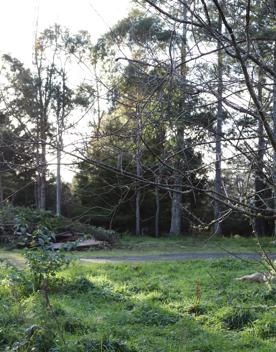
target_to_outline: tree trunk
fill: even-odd
[[[181,234],[182,230],[182,184],[183,178],[180,171],[183,164],[181,159],[182,159],[184,144],[184,133],[183,122],[177,122],[176,141],[176,151],[178,159],[175,166],[174,178],[175,184],[173,187],[175,191],[172,192],[171,214],[170,235],[177,235]],[[187,26],[186,22],[187,18],[187,8],[183,2],[183,19],[184,21],[182,34],[181,57],[180,73],[184,84],[184,90],[186,85],[187,71],[186,63],[187,53]],[[183,94],[183,99],[180,108],[183,111],[185,107],[186,96],[186,92],[184,91]]]
[[[40,173],[40,132],[39,119],[37,116],[36,121],[36,177],[35,192],[35,196],[36,208],[39,209],[40,209],[40,185],[40,178],[41,180]]]
[[[218,53],[218,60],[217,64],[218,78],[218,83],[217,98],[218,100],[217,105],[216,128],[216,139],[215,148],[216,152],[215,173],[215,190],[217,198],[223,193],[222,184],[221,160],[222,156],[221,140],[222,132],[223,107],[222,103],[223,91],[223,54],[221,44],[219,40],[217,45]],[[215,222],[214,229],[214,233],[220,236],[222,232],[220,219],[222,214],[221,204],[218,200],[214,200],[214,218]],[[222,29],[222,20],[220,15],[219,17],[218,32],[221,33]]]
[[[177,235],[181,234],[182,226],[182,193],[181,195],[182,187],[182,177],[179,175],[175,175],[175,181],[174,190],[175,190],[172,195],[171,216],[170,234],[173,235]]]
[[[3,158],[1,157],[0,174],[0,207],[4,206],[3,205],[4,198],[3,181],[3,177],[2,172],[3,174],[4,156]],[[3,146],[3,141],[2,128],[2,124],[0,127],[0,145]]]
[[[58,136],[57,155],[57,166],[56,185],[56,216],[60,216],[61,214],[61,193],[62,189],[61,174],[61,144]]]
[[[155,237],[159,237],[160,235],[159,225],[160,217],[160,198],[159,189],[157,185],[155,188],[155,207],[156,205],[155,212]],[[156,183],[158,184],[160,180],[159,175],[156,178]]]
[[[46,151],[46,135],[45,126],[43,126],[42,137],[42,142],[41,140],[42,145],[41,150],[41,170],[40,189],[40,208],[41,210],[45,210],[46,208],[46,176],[47,170]]]
[[[4,198],[3,185],[3,178],[1,173],[0,175],[0,207],[4,206],[3,205]]]
[[[276,213],[276,153],[274,150],[273,159],[273,168],[272,172],[273,188],[272,192],[273,194],[273,203],[274,213]],[[273,106],[272,110],[273,128],[274,138],[276,138],[276,79],[274,76],[273,85]],[[275,74],[276,72],[276,42],[274,43],[273,56],[273,68]],[[274,235],[276,235],[276,219],[274,222]]]
[[[262,199],[264,190],[265,188],[265,184],[263,180],[264,176],[263,171],[264,164],[265,144],[263,123],[260,121],[258,121],[258,148],[256,156],[255,169],[255,185],[254,183],[255,191],[255,207],[260,209],[264,207],[264,203]],[[255,217],[253,221],[253,231],[257,236],[261,236],[265,234],[264,218],[259,217]],[[263,99],[262,95],[263,77],[262,71],[263,70],[259,69],[258,86],[258,98],[261,104]]]
[[[138,190],[136,190],[136,228],[135,232],[137,236],[140,236],[141,234],[141,221],[140,206],[141,192],[138,188]]]
[[[137,107],[136,116],[137,119],[136,134],[136,176],[139,177],[142,175],[141,160],[141,118],[140,114],[139,107]],[[136,181],[136,230],[135,232],[137,236],[141,236],[141,215],[140,210],[141,194],[140,185],[139,181]]]

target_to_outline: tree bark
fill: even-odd
[[[139,109],[139,107],[137,107],[136,112],[137,123],[136,128],[136,176],[139,177],[142,175],[141,160],[141,117]],[[141,214],[140,210],[141,194],[140,185],[138,181],[136,181],[136,228],[135,232],[137,236],[141,236]]]
[[[40,189],[40,209],[45,211],[46,207],[46,182],[47,164],[46,155],[47,151],[46,144],[46,119],[43,118],[41,136],[41,166],[40,164],[41,170]]]
[[[179,175],[175,175],[175,181],[174,190],[175,190],[172,195],[171,216],[170,234],[173,235],[177,235],[181,234],[182,226],[182,193],[181,195],[182,187],[182,177]]]
[[[62,191],[61,172],[61,144],[58,136],[57,155],[57,166],[56,185],[56,216],[60,216],[61,214],[61,197]]]
[[[218,83],[217,96],[218,101],[217,104],[216,129],[216,136],[215,151],[216,155],[215,170],[215,191],[219,199],[219,195],[223,193],[222,184],[222,177],[221,164],[222,154],[221,141],[222,131],[223,109],[222,101],[223,95],[223,54],[221,44],[219,40],[217,46],[218,51],[217,64]],[[221,218],[222,212],[221,204],[218,200],[214,200],[214,218],[215,222],[214,229],[214,233],[218,235],[222,235],[221,223],[219,219]],[[218,32],[221,33],[222,29],[222,21],[221,16],[219,16],[218,27]]]
[[[2,173],[3,173],[3,166],[2,163],[1,163],[1,165],[0,165],[0,207],[2,207],[3,206],[3,201],[4,201],[4,190],[3,190],[3,176],[2,176]],[[0,126],[0,146],[2,146],[3,145],[3,136],[2,133],[3,133],[2,128],[3,128],[2,125]],[[2,159],[4,159],[4,158],[1,158],[1,162],[4,162],[4,160],[2,160]],[[4,163],[3,164],[4,164]]]
[[[276,211],[276,152],[274,149],[273,158],[273,168],[272,172],[273,188],[272,192],[273,196],[273,202],[274,214]],[[274,76],[273,83],[273,105],[272,110],[273,130],[274,137],[276,140],[276,76]],[[276,42],[274,42],[273,55],[273,68],[275,75],[276,73]],[[276,219],[274,222],[274,235],[276,235]]]
[[[3,179],[1,173],[0,175],[0,207],[4,206],[3,205],[4,198],[3,185]]]
[[[160,198],[159,189],[157,185],[155,188],[155,237],[159,237],[160,235],[159,223],[160,219]],[[156,178],[156,183],[159,183],[160,180],[159,175]]]
[[[265,188],[265,184],[263,180],[264,176],[263,171],[264,164],[265,144],[263,123],[260,121],[258,121],[258,148],[256,157],[255,170],[255,186],[254,184],[255,190],[255,207],[260,209],[264,207],[264,203],[262,199],[264,190]],[[260,217],[255,217],[253,221],[253,231],[257,236],[261,236],[265,234],[264,219]],[[262,86],[263,88],[263,73],[260,67],[258,75],[259,75],[258,80],[258,98],[261,104],[262,103],[263,97]]]
[[[171,214],[170,235],[177,235],[181,234],[182,230],[182,193],[181,195],[183,178],[177,170],[181,170],[183,164],[181,158],[182,160],[182,151],[180,154],[180,159],[177,160],[175,167],[174,177],[174,181],[175,185],[173,187],[175,191],[172,192]],[[186,65],[187,49],[187,26],[186,22],[187,18],[187,8],[183,2],[183,6],[182,10],[184,23],[183,22],[182,34],[181,57],[180,73],[184,84],[184,88],[185,90],[186,83],[187,69]],[[183,122],[181,121],[177,122],[176,141],[176,150],[177,154],[184,149],[184,133]],[[183,95],[183,100],[179,110],[183,111],[185,107],[186,94],[184,90]],[[179,158],[179,156],[176,157]]]

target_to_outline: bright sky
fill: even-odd
[[[32,62],[32,51],[36,29],[40,32],[56,23],[69,28],[72,33],[82,30],[88,30],[94,43],[100,35],[106,32],[119,20],[125,17],[130,9],[131,5],[131,0],[1,0],[0,5],[1,14],[0,29],[0,54],[8,53],[22,61],[26,66],[30,66]],[[65,165],[62,170],[62,177],[64,181],[72,181],[73,174]],[[53,166],[49,168],[54,171],[56,167]],[[56,161],[51,158],[50,163]],[[65,157],[64,162],[67,161]]]
[[[74,32],[80,30],[88,30],[93,40],[96,40],[101,34],[105,32],[120,19],[124,17],[130,8],[130,0],[2,0],[0,3],[1,16],[0,27],[0,50],[3,54],[8,52],[27,64],[31,63],[32,57],[32,48],[34,40],[36,25],[38,19],[38,32],[56,23],[66,26]]]

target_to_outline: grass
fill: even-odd
[[[91,258],[96,257],[102,257],[139,256],[156,255],[180,253],[223,253],[227,251],[233,253],[255,253],[260,252],[260,248],[255,238],[249,237],[248,238],[242,237],[235,238],[225,237],[220,238],[216,237],[209,238],[208,236],[166,237],[156,239],[156,238],[147,236],[139,237],[127,235],[122,235],[121,239],[112,249],[80,251],[70,252],[70,254],[79,257]],[[0,247],[0,258],[6,258],[19,265],[23,265],[22,250],[10,250]],[[265,237],[260,240],[263,248],[269,253],[276,253],[276,245],[271,243],[273,239],[270,237]]]
[[[259,252],[260,249],[255,238],[250,237],[246,238],[242,237],[234,238],[224,237],[220,238],[216,237],[209,238],[208,236],[185,236],[157,238],[144,236],[142,237],[123,235],[120,241],[113,249],[107,250],[97,250],[81,252],[78,253],[79,256],[87,257],[122,256],[127,256],[131,255],[135,256],[152,255],[158,255],[176,253],[215,253],[228,251],[236,253],[249,252]],[[261,243],[264,248],[272,253],[276,253],[276,245],[271,244],[272,238],[266,237],[261,239]]]
[[[10,262],[15,264],[19,267],[25,266],[24,265],[24,260],[22,255],[22,251],[14,250],[11,251],[11,250],[3,248],[0,247],[0,260],[7,260]]]
[[[258,270],[263,270],[261,264],[249,264],[243,261],[224,259],[222,260],[202,261],[198,260],[188,261],[123,264],[82,264],[76,263],[61,273],[52,285],[50,293],[51,309],[46,310],[43,306],[43,295],[32,292],[27,273],[23,271],[24,280],[10,268],[3,266],[0,272],[0,336],[0,351],[5,350],[9,346],[22,345],[14,351],[26,352],[32,351],[47,352],[71,352],[75,351],[86,352],[100,351],[111,352],[222,352],[227,351],[248,352],[274,352],[276,340],[276,308],[268,308],[276,305],[276,294],[263,285],[234,281],[235,277]],[[10,282],[17,282],[16,286],[12,285],[6,277],[10,275]]]

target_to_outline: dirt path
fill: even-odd
[[[253,253],[175,253],[173,254],[147,255],[135,256],[122,256],[118,257],[112,256],[98,257],[94,257],[80,258],[80,261],[84,262],[93,263],[102,263],[109,262],[113,263],[120,262],[139,262],[162,261],[172,261],[176,260],[180,261],[184,260],[203,259],[213,259],[230,258],[252,260],[257,260],[261,258],[261,256],[257,254]],[[276,254],[270,255],[271,259],[276,259]]]

